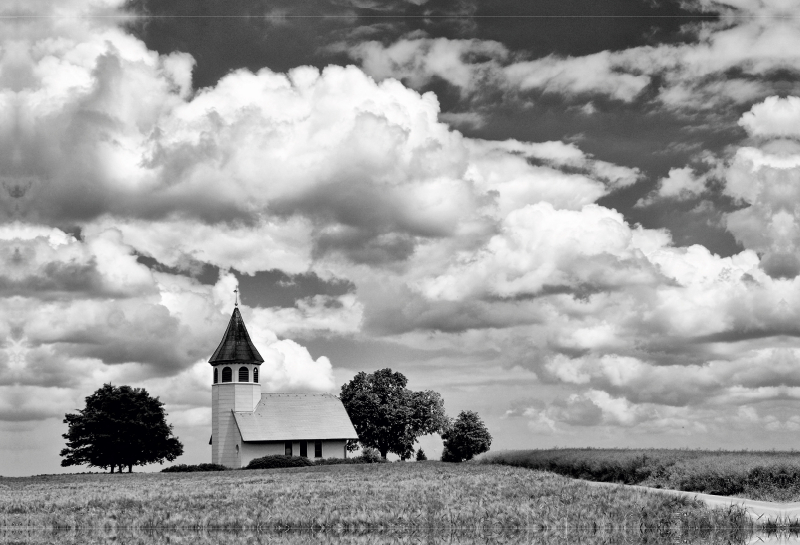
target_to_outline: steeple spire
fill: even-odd
[[[256,348],[250,338],[239,310],[238,301],[235,307],[225,333],[220,343],[208,362],[213,365],[224,363],[254,363],[259,364],[264,361]]]
[[[234,290],[235,295],[236,299],[235,300],[235,307],[238,307],[238,288]]]

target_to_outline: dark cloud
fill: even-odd
[[[553,402],[550,407],[550,411],[555,415],[560,422],[576,426],[594,426],[603,423],[603,410],[592,400],[581,396],[576,398],[558,399]]]
[[[73,263],[51,262],[43,265],[36,274],[26,274],[22,279],[16,279],[0,273],[0,295],[5,296],[34,296],[38,299],[45,300],[59,299],[68,296],[90,296],[105,297],[115,295],[104,288],[102,280],[93,263]]]
[[[225,331],[225,316],[215,316],[213,325],[208,323],[207,331],[191,330],[164,306],[137,301],[132,303],[118,302],[107,302],[101,305],[84,304],[73,311],[70,319],[65,320],[63,316],[29,317],[25,323],[26,345],[36,366],[40,364],[43,357],[41,350],[45,348],[64,357],[77,358],[93,358],[109,365],[129,363],[138,363],[150,367],[152,376],[168,376],[178,372],[212,353],[219,339],[205,333]],[[50,306],[46,312],[57,313],[59,307]]]
[[[233,270],[239,284],[241,300],[243,304],[256,307],[275,307],[290,308],[295,307],[297,301],[318,295],[337,297],[355,291],[355,285],[349,280],[336,278],[328,280],[321,279],[315,272],[290,275],[275,269],[265,271],[260,271],[253,275],[243,274]]]
[[[447,333],[457,333],[471,330],[500,328],[539,323],[543,320],[535,305],[517,301],[483,301],[479,300],[433,301],[426,299],[404,287],[384,286],[376,289],[382,289],[387,296],[380,298],[372,297],[362,288],[359,293],[364,293],[368,302],[365,309],[363,328],[366,332],[379,335],[393,335],[416,331],[435,331]]]
[[[335,367],[343,367],[356,371],[374,371],[378,361],[380,366],[389,367],[400,364],[425,367],[431,360],[451,356],[458,356],[459,352],[449,349],[425,349],[378,338],[334,335],[318,336],[307,335],[299,338],[308,349],[314,359],[324,355],[329,358]],[[488,358],[497,354],[487,352],[484,356]]]
[[[137,262],[144,265],[150,269],[157,272],[162,272],[175,275],[181,275],[196,279],[200,283],[206,285],[213,285],[219,280],[220,269],[213,265],[196,260],[186,259],[179,263],[179,266],[173,267],[160,263],[155,258],[135,252]]]

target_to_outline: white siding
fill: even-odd
[[[244,442],[242,446],[241,455],[241,459],[242,467],[244,467],[253,459],[269,455],[284,455],[284,443],[282,442],[254,443]]]
[[[220,464],[233,468],[240,468],[242,455],[237,448],[242,446],[241,437],[232,411],[252,411],[257,403],[261,396],[260,385],[251,383],[225,383],[212,385],[212,463]]]
[[[213,385],[212,390],[212,463],[220,464],[229,467],[239,467],[235,448],[240,439],[238,430],[232,412],[235,397],[233,388],[228,383],[224,385]]]
[[[241,467],[244,467],[253,459],[269,455],[281,455],[285,454],[285,441],[275,442],[246,442],[242,443],[241,452]],[[322,450],[323,458],[345,458],[345,440],[322,440]],[[308,440],[308,458],[314,461],[314,440]],[[300,450],[298,441],[293,441],[293,456],[299,456]]]
[[[243,411],[252,412],[260,400],[261,394],[260,385],[251,383],[231,383],[223,385],[226,387],[232,387],[235,391],[235,406],[231,408],[235,411]]]
[[[328,441],[323,441],[322,450],[322,458],[347,458],[345,449],[346,441],[344,440],[330,440]]]

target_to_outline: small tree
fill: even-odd
[[[406,388],[407,380],[404,375],[387,368],[368,374],[360,371],[349,383],[342,386],[340,398],[358,434],[360,443],[364,446],[378,449],[384,459],[390,451],[396,454],[404,460],[410,459],[414,452],[413,445],[420,436],[432,433],[441,433],[448,424],[441,395],[432,391],[413,392]]]
[[[470,411],[462,411],[443,435],[444,445],[442,456],[442,461],[451,462],[460,462],[471,459],[475,456],[488,451],[491,445],[492,438],[487,428],[476,412]]]
[[[427,457],[422,448],[421,447],[417,450],[416,457],[416,461],[426,461]]]
[[[79,465],[84,464],[95,467],[109,468],[112,474],[116,466],[121,471],[125,465],[130,473],[133,466],[174,460],[183,453],[183,446],[178,439],[172,435],[172,426],[166,423],[163,403],[149,395],[144,389],[127,386],[116,387],[106,384],[86,398],[86,407],[75,414],[66,414],[64,420],[69,426],[68,432],[62,436],[67,440],[67,447],[60,452],[62,466]]]

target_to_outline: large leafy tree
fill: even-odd
[[[491,445],[492,438],[487,428],[476,412],[472,411],[462,411],[442,435],[444,446],[442,457],[442,461],[453,462],[460,462],[471,459],[477,455],[488,451]]]
[[[80,465],[107,468],[113,473],[115,468],[128,467],[128,471],[132,472],[132,466],[174,460],[183,453],[183,445],[172,433],[172,426],[167,424],[162,402],[157,398],[152,398],[145,389],[126,386],[115,387],[108,383],[86,398],[86,407],[75,414],[66,414],[64,420],[69,426],[67,433],[63,435],[68,445],[59,453],[63,458],[61,466]]]
[[[406,388],[407,380],[404,375],[387,368],[368,374],[360,371],[349,383],[342,386],[340,398],[345,407],[363,446],[377,449],[384,459],[390,451],[405,459],[410,458],[414,452],[413,445],[420,436],[433,433],[442,433],[449,423],[444,410],[443,401],[438,393],[431,391],[412,392]]]

